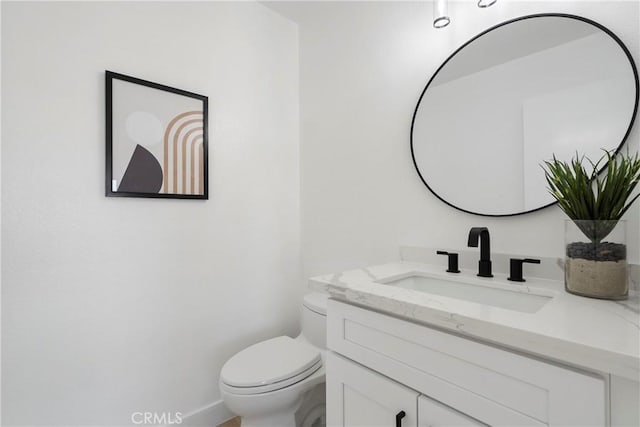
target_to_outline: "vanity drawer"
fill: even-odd
[[[604,426],[606,409],[605,382],[603,378],[561,367],[407,321],[331,299],[328,304],[327,330],[328,348],[451,407],[470,414],[491,425],[505,425],[505,412],[511,418],[512,425],[533,425],[537,424],[558,425]],[[494,415],[486,409],[497,405],[503,409],[500,419],[492,422]]]

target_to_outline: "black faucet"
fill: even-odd
[[[478,242],[480,239],[480,255],[478,276],[483,277],[493,277],[490,256],[490,238],[488,229],[485,227],[472,227],[469,233],[468,240],[468,247],[478,247]]]

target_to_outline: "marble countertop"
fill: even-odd
[[[417,322],[453,331],[459,334],[574,366],[616,375],[638,381],[640,377],[640,295],[634,290],[625,301],[608,301],[580,297],[565,292],[563,281],[528,277],[524,284],[515,284],[506,280],[507,275],[494,271],[494,278],[476,278],[476,271],[464,270],[459,274],[445,273],[443,266],[415,262],[402,261],[310,278],[311,289],[327,291],[332,297]],[[482,281],[490,286],[513,287],[519,292],[545,294],[554,297],[535,313],[527,313],[378,283],[392,277],[399,277],[412,273],[423,273],[435,277]]]

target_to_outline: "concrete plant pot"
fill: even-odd
[[[566,246],[565,269],[565,290],[570,293],[586,297],[615,300],[623,300],[628,298],[628,274],[626,250],[626,222],[622,220],[612,221],[576,220],[565,220],[565,240]]]

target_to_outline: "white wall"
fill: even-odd
[[[297,26],[256,2],[165,3],[133,2],[2,3],[2,268],[2,425],[128,425],[134,411],[189,412],[219,400],[218,371],[228,357],[251,342],[284,333],[296,333],[301,291],[299,232],[298,67]],[[210,201],[104,198],[104,69],[112,70],[210,96]]]
[[[300,22],[302,217],[303,271],[306,276],[399,259],[399,245],[465,248],[469,227],[488,226],[491,232],[492,250],[498,252],[552,256],[563,256],[565,215],[556,207],[523,216],[496,218],[475,216],[458,211],[439,201],[420,181],[411,161],[409,138],[411,119],[419,95],[435,70],[456,48],[481,31],[505,20],[531,13],[564,12],[585,16],[610,28],[625,42],[639,64],[639,6],[637,2],[519,2],[502,0],[486,10],[477,9],[474,2],[450,3],[451,25],[442,31],[432,28],[432,4],[425,2],[372,2],[306,3],[286,13]],[[639,262],[640,227],[639,203],[629,215],[629,255],[632,262]],[[637,123],[629,139],[632,151],[638,149],[638,127]],[[473,179],[460,170],[451,170],[452,179]]]

